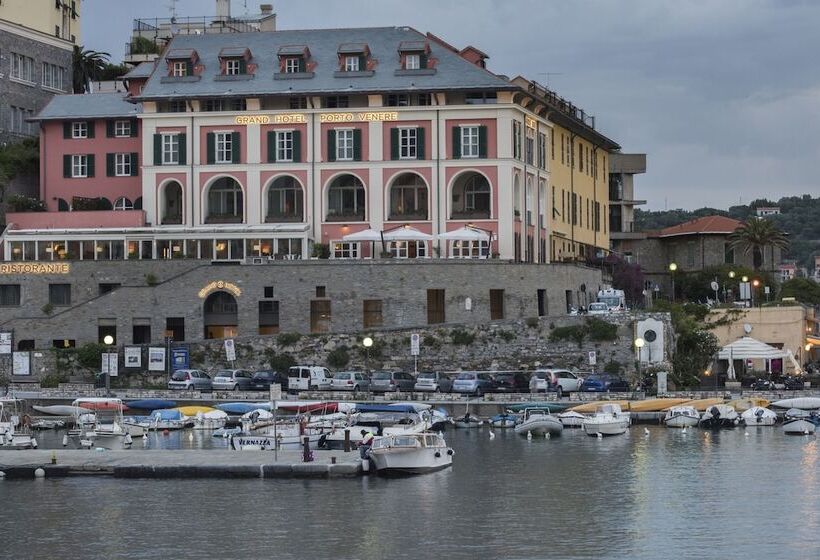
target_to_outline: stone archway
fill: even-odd
[[[223,291],[216,291],[209,295],[205,300],[203,307],[204,339],[225,338],[230,338],[236,336],[238,329],[238,306],[236,298],[230,293]]]

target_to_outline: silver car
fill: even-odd
[[[415,385],[415,379],[411,374],[403,372],[397,371],[392,372],[388,371],[374,372],[371,378],[371,392],[378,392],[412,391]]]
[[[453,380],[448,376],[438,372],[422,372],[418,374],[414,389],[415,391],[424,392],[452,392]]]
[[[359,372],[338,372],[333,375],[330,388],[335,391],[370,391],[370,381],[366,376]]]
[[[175,390],[187,390],[212,391],[212,380],[208,375],[200,370],[192,369],[180,369],[173,373],[168,383],[168,389]]]
[[[250,390],[252,385],[253,373],[247,370],[238,369],[232,370],[219,370],[213,378],[212,386],[213,390]]]

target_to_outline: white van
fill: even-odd
[[[294,366],[289,368],[288,373],[288,390],[292,392],[298,391],[315,390],[326,390],[330,389],[332,376],[327,368],[319,366]]]

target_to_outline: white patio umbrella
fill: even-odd
[[[736,375],[732,366],[734,359],[768,359],[768,360],[788,357],[788,353],[782,350],[764,343],[748,336],[745,336],[721,348],[718,354],[718,359],[730,360],[730,369],[727,373],[727,378],[734,379]]]
[[[384,241],[429,241],[433,240],[433,236],[422,232],[410,226],[405,226],[384,232],[383,237]]]
[[[342,240],[348,242],[377,242],[382,240],[382,232],[369,228],[361,231],[348,234],[342,237]]]
[[[490,237],[489,232],[482,230],[465,226],[454,230],[439,234],[437,239],[444,240],[477,241],[489,241]]]

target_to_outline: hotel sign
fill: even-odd
[[[28,274],[32,275],[51,274],[70,274],[70,264],[66,263],[7,263],[5,264],[0,264],[0,274]]]
[[[395,121],[400,120],[398,111],[369,111],[367,112],[346,112],[340,113],[336,112],[319,114],[320,123],[374,122]],[[292,113],[290,114],[264,115],[242,115],[235,117],[235,124],[240,125],[292,124],[303,124],[307,123],[307,115],[300,113]]]
[[[282,114],[270,116],[266,115],[237,116],[235,119],[235,123],[239,125],[252,125],[275,124],[303,124],[307,122],[306,115],[297,113],[295,114]]]
[[[232,283],[220,280],[211,282],[205,286],[197,293],[200,298],[204,298],[214,291],[222,290],[226,291],[236,296],[241,296],[241,288]]]

